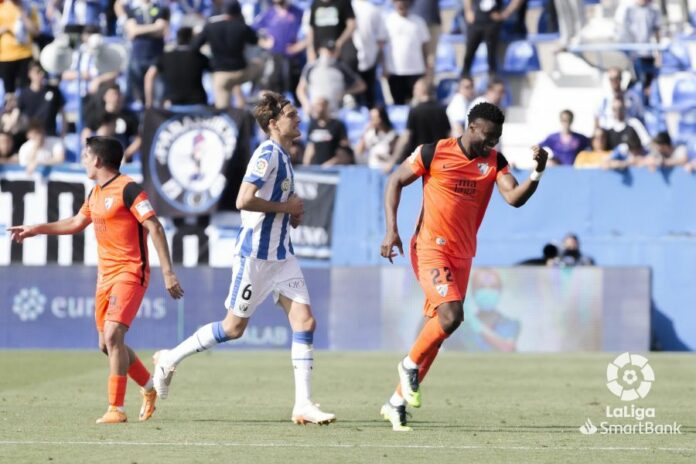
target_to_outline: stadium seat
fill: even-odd
[[[351,145],[355,146],[357,144],[365,129],[369,120],[369,110],[364,107],[349,110],[345,109],[341,110],[339,117],[344,123],[346,127]]]
[[[410,108],[408,105],[389,105],[387,109],[388,114],[393,126],[397,133],[401,133],[406,127],[406,124]]]
[[[696,139],[696,108],[686,111],[681,113],[681,117],[678,124],[678,140],[686,141]]]
[[[65,162],[79,162],[80,158],[80,142],[79,135],[75,133],[67,133],[63,139],[63,143],[65,148]]]
[[[63,95],[65,102],[64,110],[67,114],[76,115],[79,110],[79,103],[80,99],[78,87],[78,84],[76,80],[68,81],[62,80],[59,85],[59,88]]]
[[[688,77],[683,77],[676,80],[672,94],[672,106],[678,108],[686,109],[696,107],[696,76],[690,76]]]
[[[483,74],[487,73],[489,69],[487,59],[488,55],[487,51],[487,47],[482,42],[479,46],[475,54],[471,69],[471,75]]]
[[[456,50],[453,44],[446,40],[439,40],[436,51],[435,67],[435,71],[437,74],[442,73],[453,73],[458,71],[456,55]]]
[[[663,111],[659,108],[647,108],[644,113],[643,118],[645,127],[648,132],[651,136],[655,136],[659,132],[667,130],[667,125],[665,116]]]
[[[508,46],[505,55],[503,67],[503,72],[509,74],[525,74],[532,71],[538,71],[541,69],[538,55],[534,45],[524,40],[511,42]]]
[[[439,6],[440,10],[453,10],[460,9],[462,6],[461,0],[439,0]]]
[[[682,71],[686,71],[691,69],[691,62],[688,49],[683,42],[675,41],[668,48],[668,49],[662,52],[662,64],[660,68],[660,74],[671,74]]]
[[[436,97],[439,102],[446,103],[450,101],[452,97],[457,91],[459,83],[459,78],[444,78],[446,79],[441,79],[438,83],[436,91]]]

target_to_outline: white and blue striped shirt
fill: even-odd
[[[254,212],[241,210],[242,227],[239,233],[235,247],[235,254],[243,256],[272,261],[286,259],[288,254],[293,254],[293,250],[289,235],[290,214]],[[250,160],[243,180],[259,187],[256,196],[265,200],[276,202],[286,202],[294,190],[294,177],[290,157],[279,144],[271,140],[266,140],[255,151]]]

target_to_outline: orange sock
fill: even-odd
[[[408,356],[419,366],[424,362],[427,357],[427,354],[432,350],[439,347],[442,343],[449,335],[443,330],[439,320],[439,316],[436,316],[427,321],[417,338]]]
[[[142,387],[146,385],[152,375],[150,373],[141,361],[139,357],[136,356],[135,359],[130,366],[127,373],[129,377]]]
[[[126,394],[127,377],[125,376],[110,375],[109,378],[108,387],[109,405],[111,406],[122,407],[124,404],[125,392]]]
[[[430,351],[426,353],[426,357],[420,365],[419,363],[419,384],[423,381],[436,357],[439,351],[440,346],[436,346],[435,348]],[[400,384],[398,384],[396,388],[396,392],[398,395],[403,397]]]

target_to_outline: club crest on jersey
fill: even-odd
[[[436,290],[440,296],[444,297],[447,295],[448,291],[448,284],[440,284],[436,285]]]
[[[114,201],[113,197],[106,197],[104,200],[104,205],[106,210],[109,210],[113,204]]]
[[[479,170],[482,175],[486,175],[490,167],[487,163],[480,162],[482,163],[478,163],[477,166]]]
[[[283,192],[286,192],[290,190],[291,188],[291,180],[288,178],[286,178],[281,184],[281,188]]]

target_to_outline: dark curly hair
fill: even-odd
[[[271,119],[277,119],[285,106],[290,104],[289,100],[282,95],[278,93],[267,91],[268,92],[263,92],[254,110],[254,117],[264,132],[268,133],[268,127]]]
[[[505,117],[502,111],[497,106],[487,102],[482,102],[477,104],[469,111],[468,118],[469,123],[477,119],[484,119],[501,126],[505,121]]]

